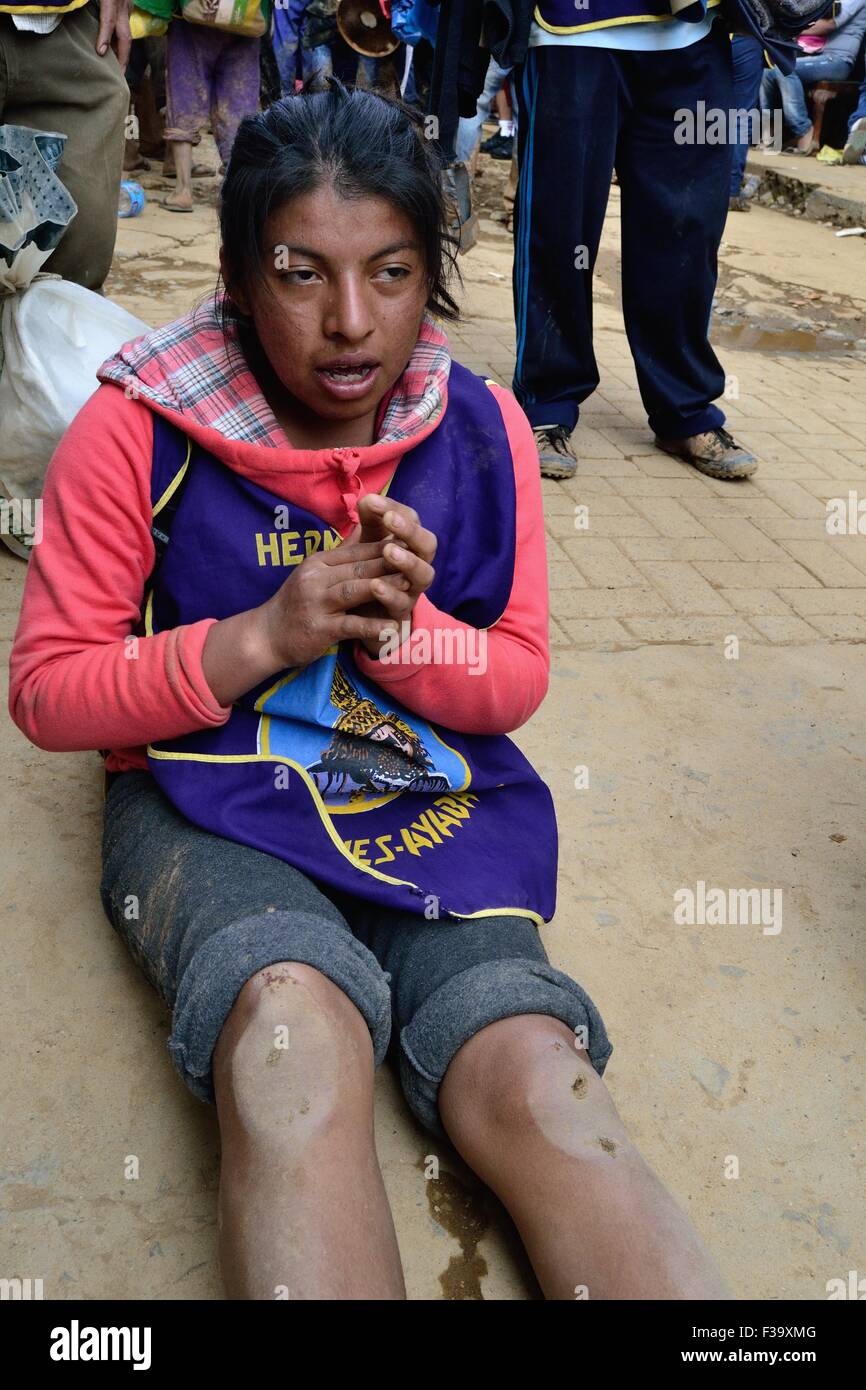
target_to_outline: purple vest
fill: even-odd
[[[226,725],[149,747],[149,766],[165,794],[191,823],[280,857],[326,886],[430,918],[512,912],[547,921],[554,913],[557,849],[555,818],[550,791],[506,736],[461,734],[425,721],[360,672],[352,657],[352,644],[343,644],[307,667],[283,672],[239,699]],[[159,526],[160,505],[185,467],[184,490],[146,608],[145,631],[151,633],[209,617],[222,619],[267,601],[306,554],[339,544],[339,537],[324,520],[234,473],[164,420],[155,416],[152,481],[155,526]],[[495,624],[506,607],[512,586],[515,550],[515,485],[510,447],[498,403],[482,381],[455,363],[451,370],[447,408],[439,427],[402,457],[387,494],[412,506],[438,539],[435,580],[427,594],[434,606],[481,631]],[[432,659],[449,660],[445,645]],[[467,655],[455,645],[451,659]]]

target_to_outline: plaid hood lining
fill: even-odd
[[[234,441],[284,449],[290,445],[239,348],[236,330],[223,331],[221,317],[222,297],[214,296],[182,317],[122,346],[97,372],[98,380],[121,386],[128,395],[181,415]],[[439,417],[444,407],[451,359],[447,336],[426,310],[416,344],[406,369],[380,405],[376,436],[376,443],[406,441]]]

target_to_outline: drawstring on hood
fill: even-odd
[[[354,526],[359,523],[358,503],[361,495],[361,482],[358,476],[358,469],[361,462],[360,450],[353,448],[340,448],[333,450],[333,458],[340,476],[340,493],[349,519]]]

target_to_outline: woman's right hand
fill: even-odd
[[[307,556],[265,604],[215,623],[208,632],[202,655],[203,673],[214,696],[221,705],[228,706],[259,683],[282,670],[309,665],[331,647],[345,640],[357,640],[375,647],[396,624],[393,618],[362,615],[352,611],[374,600],[373,581],[383,579],[399,588],[408,588],[408,581],[390,567],[383,555],[385,541],[362,542],[360,525],[339,547]]]

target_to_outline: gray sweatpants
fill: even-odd
[[[439,1086],[454,1055],[476,1032],[496,1020],[522,1014],[554,1016],[572,1029],[587,1029],[589,1058],[600,1075],[612,1050],[599,1012],[579,984],[550,965],[534,924],[522,916],[433,921],[326,890],[280,859],[198,829],[177,813],[146,772],[117,775],[108,788],[105,807],[102,897],[107,915],[154,986],[174,1011],[169,1049],[181,1077],[199,1098],[213,1100],[211,1056],[223,1025],[243,985],[259,970],[283,960],[304,963],[318,970],[345,992],[368,1022],[377,1066],[384,1058],[393,1032],[402,1087],[410,1108],[424,1126],[441,1136],[437,1099]]]

